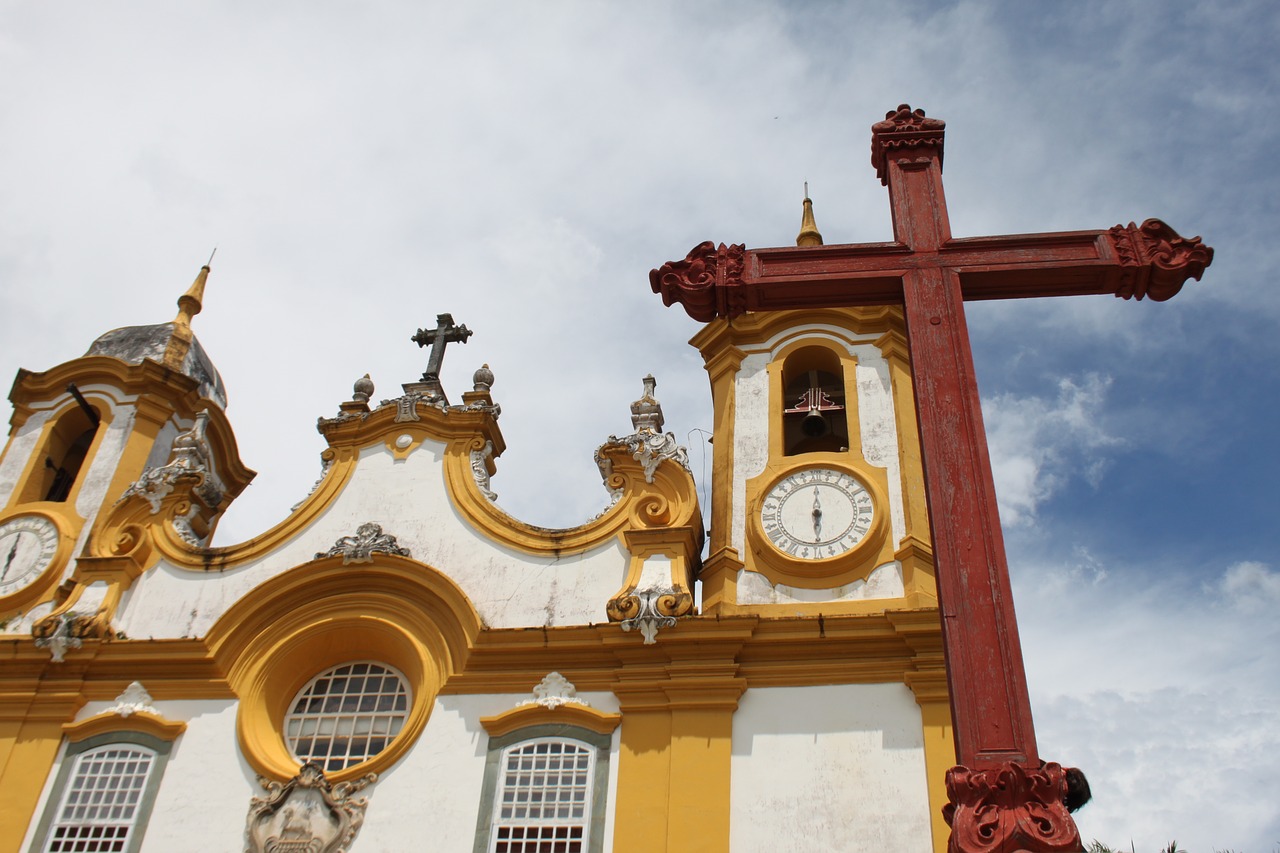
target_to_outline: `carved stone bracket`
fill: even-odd
[[[590,703],[576,695],[576,687],[558,672],[551,672],[542,679],[533,689],[533,698],[524,700],[518,703],[516,707],[536,705],[553,710],[564,705],[573,704],[590,708]]]
[[[369,798],[352,796],[377,780],[376,774],[369,774],[356,780],[331,786],[319,766],[309,762],[302,766],[296,776],[284,783],[258,778],[258,782],[266,791],[265,797],[252,797],[247,818],[245,852],[252,853],[346,853],[363,821]]]
[[[646,645],[655,643],[659,629],[676,626],[678,616],[687,614],[692,608],[692,596],[672,589],[651,588],[616,598],[608,602],[607,609],[611,620],[619,622],[623,631],[640,630]]]
[[[56,663],[63,662],[67,651],[82,646],[82,641],[76,631],[77,623],[82,617],[73,611],[51,615],[37,622],[33,629],[36,647],[50,649],[51,660]]]
[[[344,565],[372,562],[374,553],[382,553],[407,557],[411,556],[409,549],[399,546],[395,536],[384,532],[379,524],[368,522],[359,526],[355,535],[340,537],[328,551],[315,553],[315,559],[342,555]]]
[[[1066,807],[1067,785],[1065,768],[1051,762],[1033,770],[1013,763],[1006,763],[993,769],[971,770],[962,766],[953,767],[946,773],[946,786],[949,802],[942,813],[952,830],[947,853],[1054,853],[1083,850],[1079,833]]]
[[[1187,279],[1192,278],[1198,281],[1213,258],[1213,250],[1202,242],[1200,237],[1183,238],[1162,220],[1146,219],[1140,227],[1131,222],[1128,226],[1116,225],[1108,231],[1121,265],[1121,282],[1116,292],[1117,297],[1140,300],[1147,296],[1154,301],[1164,301],[1177,294]]]
[[[923,109],[912,110],[908,104],[902,104],[895,110],[887,111],[885,120],[872,124],[871,162],[882,184],[888,185],[888,161],[886,155],[889,150],[928,147],[936,147],[939,169],[942,164],[945,121],[939,119],[927,118]]]
[[[706,241],[693,248],[684,260],[669,262],[650,272],[650,281],[653,292],[660,294],[666,307],[679,302],[693,319],[703,322],[709,322],[717,317],[734,317],[746,311],[744,299],[736,289],[741,287],[744,264],[745,246],[741,244],[715,246],[711,241]]]

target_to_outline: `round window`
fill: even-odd
[[[365,761],[383,751],[400,732],[408,713],[410,698],[405,677],[395,669],[380,663],[365,661],[335,666],[317,675],[298,692],[285,719],[286,740],[295,758],[302,762],[313,761],[328,773]]]

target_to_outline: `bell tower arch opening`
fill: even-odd
[[[783,363],[782,378],[783,392],[782,421],[783,452],[786,457],[815,452],[844,452],[849,446],[844,371],[839,356],[826,346],[811,345],[802,347],[788,355]]]

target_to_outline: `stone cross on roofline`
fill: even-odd
[[[437,314],[437,326],[433,329],[419,329],[410,339],[421,347],[431,347],[426,369],[418,383],[409,383],[404,385],[405,391],[411,393],[423,393],[427,396],[447,401],[442,388],[439,377],[446,346],[451,342],[465,343],[473,333],[464,324],[455,326],[451,313]]]
[[[957,758],[946,779],[952,853],[1082,850],[1079,834],[1065,807],[1068,784],[1062,766],[1039,762],[963,303],[967,300],[1110,293],[1123,298],[1164,300],[1176,295],[1188,278],[1199,279],[1214,255],[1198,238],[1184,239],[1159,219],[1102,230],[953,239],[941,180],[945,123],[903,104],[872,126],[872,164],[889,193],[895,240],[889,243],[806,246],[750,250],[741,245],[701,243],[684,260],[667,263],[649,273],[652,288],[668,306],[679,301],[692,318],[706,323],[748,312],[839,306],[903,304],[919,424]]]

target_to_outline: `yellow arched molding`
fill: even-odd
[[[622,718],[620,714],[603,712],[586,705],[577,703],[568,703],[552,708],[538,704],[533,703],[513,708],[499,714],[480,718],[480,722],[490,736],[499,737],[520,729],[543,724],[572,725],[600,734],[611,734],[621,722]]]
[[[68,723],[63,726],[63,734],[69,742],[75,743],[96,735],[110,732],[129,731],[146,733],[164,741],[172,742],[187,729],[186,722],[169,720],[161,716],[145,711],[135,711],[127,717],[115,712],[107,711],[77,722]]]
[[[314,676],[328,667],[351,661],[372,660],[392,665],[406,676],[412,696],[411,708],[399,736],[381,753],[367,761],[326,775],[334,783],[385,770],[406,752],[424,728],[440,688],[450,675],[463,669],[482,624],[466,595],[450,580],[429,566],[404,558],[378,554],[373,565],[343,566],[339,556],[304,564],[255,588],[210,629],[207,640],[212,656],[226,669],[228,681],[240,699],[236,729],[244,757],[259,774],[283,781],[297,773],[298,763],[290,754],[283,737],[283,722],[290,700]]]
[[[612,472],[605,483],[608,489],[622,492],[616,503],[600,516],[581,526],[563,529],[548,529],[526,524],[509,516],[484,497],[474,479],[470,459],[471,452],[483,449],[486,441],[482,437],[452,442],[446,450],[444,463],[446,482],[456,507],[477,530],[493,541],[531,554],[560,555],[579,553],[604,544],[626,529],[681,527],[701,529],[695,484],[691,474],[676,462],[667,460],[660,463],[647,482],[643,466],[622,444],[604,445],[599,453],[612,464]]]

